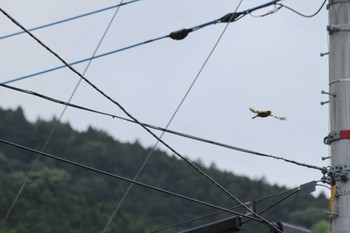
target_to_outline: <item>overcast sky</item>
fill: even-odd
[[[318,166],[327,166],[330,162],[320,160],[330,152],[322,140],[328,133],[328,105],[321,106],[319,102],[328,100],[328,96],[321,95],[321,90],[328,91],[328,56],[320,57],[320,53],[328,52],[327,25],[327,11],[325,6],[318,15],[312,18],[304,18],[284,8],[274,14],[261,18],[248,15],[240,20],[230,24],[216,49],[204,68],[169,128],[173,130],[264,153]],[[94,60],[86,74],[87,78],[118,102],[141,122],[164,127],[169,120],[204,63],[226,24],[215,24],[192,33],[183,41],[174,41],[169,38]],[[98,53],[103,53],[168,34],[179,29],[192,27],[218,18],[236,9],[239,0],[206,1],[202,0],[144,0],[121,7]],[[171,135],[165,135],[164,140],[180,153],[194,160],[199,159],[208,164],[215,163],[218,168],[253,178],[265,177],[268,182],[293,188],[309,181],[321,179],[321,172],[280,161],[243,153]],[[34,34],[70,63],[91,56],[115,10],[105,12],[34,32]],[[81,1],[59,0],[10,1],[0,0],[2,8],[28,28],[114,5],[120,1],[102,0],[89,0]],[[1,82],[9,80],[57,66],[62,64],[27,35],[23,34],[18,36],[0,40]],[[131,142],[138,140],[146,147],[153,147],[155,139],[138,126],[127,122],[69,108],[63,117],[63,122],[69,122],[76,130],[86,130],[89,125],[104,130],[120,141]],[[63,100],[68,99],[79,79],[77,75],[67,69],[57,71],[15,82],[11,85],[39,92]],[[59,116],[64,107],[40,99],[2,88],[0,92],[0,106],[4,108],[23,107],[27,118],[34,122],[37,118],[48,119]],[[119,109],[86,84],[82,82],[73,99],[73,103],[123,116]],[[282,3],[305,14],[313,14],[321,5],[323,0],[287,0]],[[273,118],[253,119],[249,107],[272,110],[276,115],[288,117],[285,122]],[[0,36],[19,31],[18,27],[0,13]],[[269,2],[268,0],[244,0],[238,11],[242,11]],[[259,15],[269,12],[273,6],[253,13]],[[82,73],[87,63],[75,66]]]

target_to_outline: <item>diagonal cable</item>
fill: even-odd
[[[7,219],[15,206],[19,198],[22,193],[24,188],[28,182],[29,178],[41,157],[42,156],[38,155],[37,156],[31,166],[31,167],[27,173],[24,180],[13,201],[4,218],[1,223],[0,227],[0,231],[3,228],[7,220]],[[82,79],[79,79],[74,89],[61,113],[59,117],[56,121],[47,138],[41,150],[41,151],[45,151],[47,147],[47,146],[51,139],[61,120],[66,111],[68,106],[76,92],[80,84]],[[94,57],[99,49],[103,41],[113,22],[119,10],[119,7],[118,7],[112,17],[108,24],[108,25],[103,34],[96,48],[93,53],[92,57]],[[85,75],[90,66],[92,60],[90,60],[85,68],[84,72],[83,70],[83,75]],[[123,0],[121,0],[119,6],[122,5]]]
[[[322,173],[328,169],[324,167],[320,167],[313,165],[307,164],[277,156],[251,150],[215,141],[192,135],[187,134],[180,132],[145,123],[141,123],[148,128],[169,133],[175,135],[186,138],[201,142],[210,144],[224,148],[242,152],[268,158],[276,159],[277,160],[281,160],[285,162],[312,169],[320,170]],[[68,106],[77,109],[90,112],[97,114],[106,116],[111,117],[114,119],[118,119],[126,121],[132,123],[136,124],[136,122],[130,119],[112,114],[111,113],[103,112],[78,105],[59,100],[33,91],[21,89],[21,88],[6,85],[0,83],[0,86],[20,92],[38,97],[55,103]]]

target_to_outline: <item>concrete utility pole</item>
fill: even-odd
[[[329,12],[329,21],[328,30],[330,38],[329,63],[329,82],[330,114],[331,131],[328,136],[328,143],[331,147],[331,166],[330,170],[331,178],[334,178],[336,188],[333,209],[330,214],[332,215],[332,232],[337,233],[350,233],[350,142],[350,53],[350,0],[329,0],[328,8]]]

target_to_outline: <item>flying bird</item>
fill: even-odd
[[[251,118],[254,119],[257,117],[261,117],[264,118],[270,116],[280,120],[286,120],[286,118],[284,117],[280,117],[273,115],[271,111],[267,110],[266,111],[258,110],[251,108],[249,108],[250,110],[251,111],[256,114],[256,115]]]

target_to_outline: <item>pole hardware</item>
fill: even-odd
[[[323,161],[327,159],[330,159],[331,157],[332,156],[329,156],[325,157],[321,157],[321,158]]]
[[[326,55],[329,55],[329,52],[325,52],[327,53],[320,53],[321,58],[322,57]]]
[[[330,93],[322,90],[321,93],[322,94],[326,94],[331,96],[336,97],[336,94]],[[328,54],[328,53],[327,52],[327,54]]]
[[[329,133],[324,139],[324,144],[329,145],[334,141],[340,140],[343,139],[350,139],[350,130],[341,130],[339,131],[334,131]]]
[[[336,94],[330,93],[322,90],[321,93],[321,94],[325,94],[333,97],[336,97]],[[329,101],[323,101],[319,103],[322,105],[327,104],[331,102]]]
[[[323,213],[333,217],[336,217],[340,214],[336,213],[330,211],[324,210]]]
[[[327,26],[327,31],[330,33],[341,31],[350,31],[350,24],[331,24]]]
[[[340,181],[347,182],[350,178],[350,165],[337,165],[335,166],[331,166],[329,170],[329,175],[331,178],[330,182],[331,181],[333,181],[333,184],[331,185],[335,185],[336,183],[336,181]],[[341,189],[337,189],[337,191],[339,190]]]
[[[252,202],[250,201],[245,203],[244,203],[246,207],[248,207],[252,212],[256,212],[255,203],[256,202]],[[247,211],[247,213],[245,215],[251,216],[253,214],[251,212]]]

